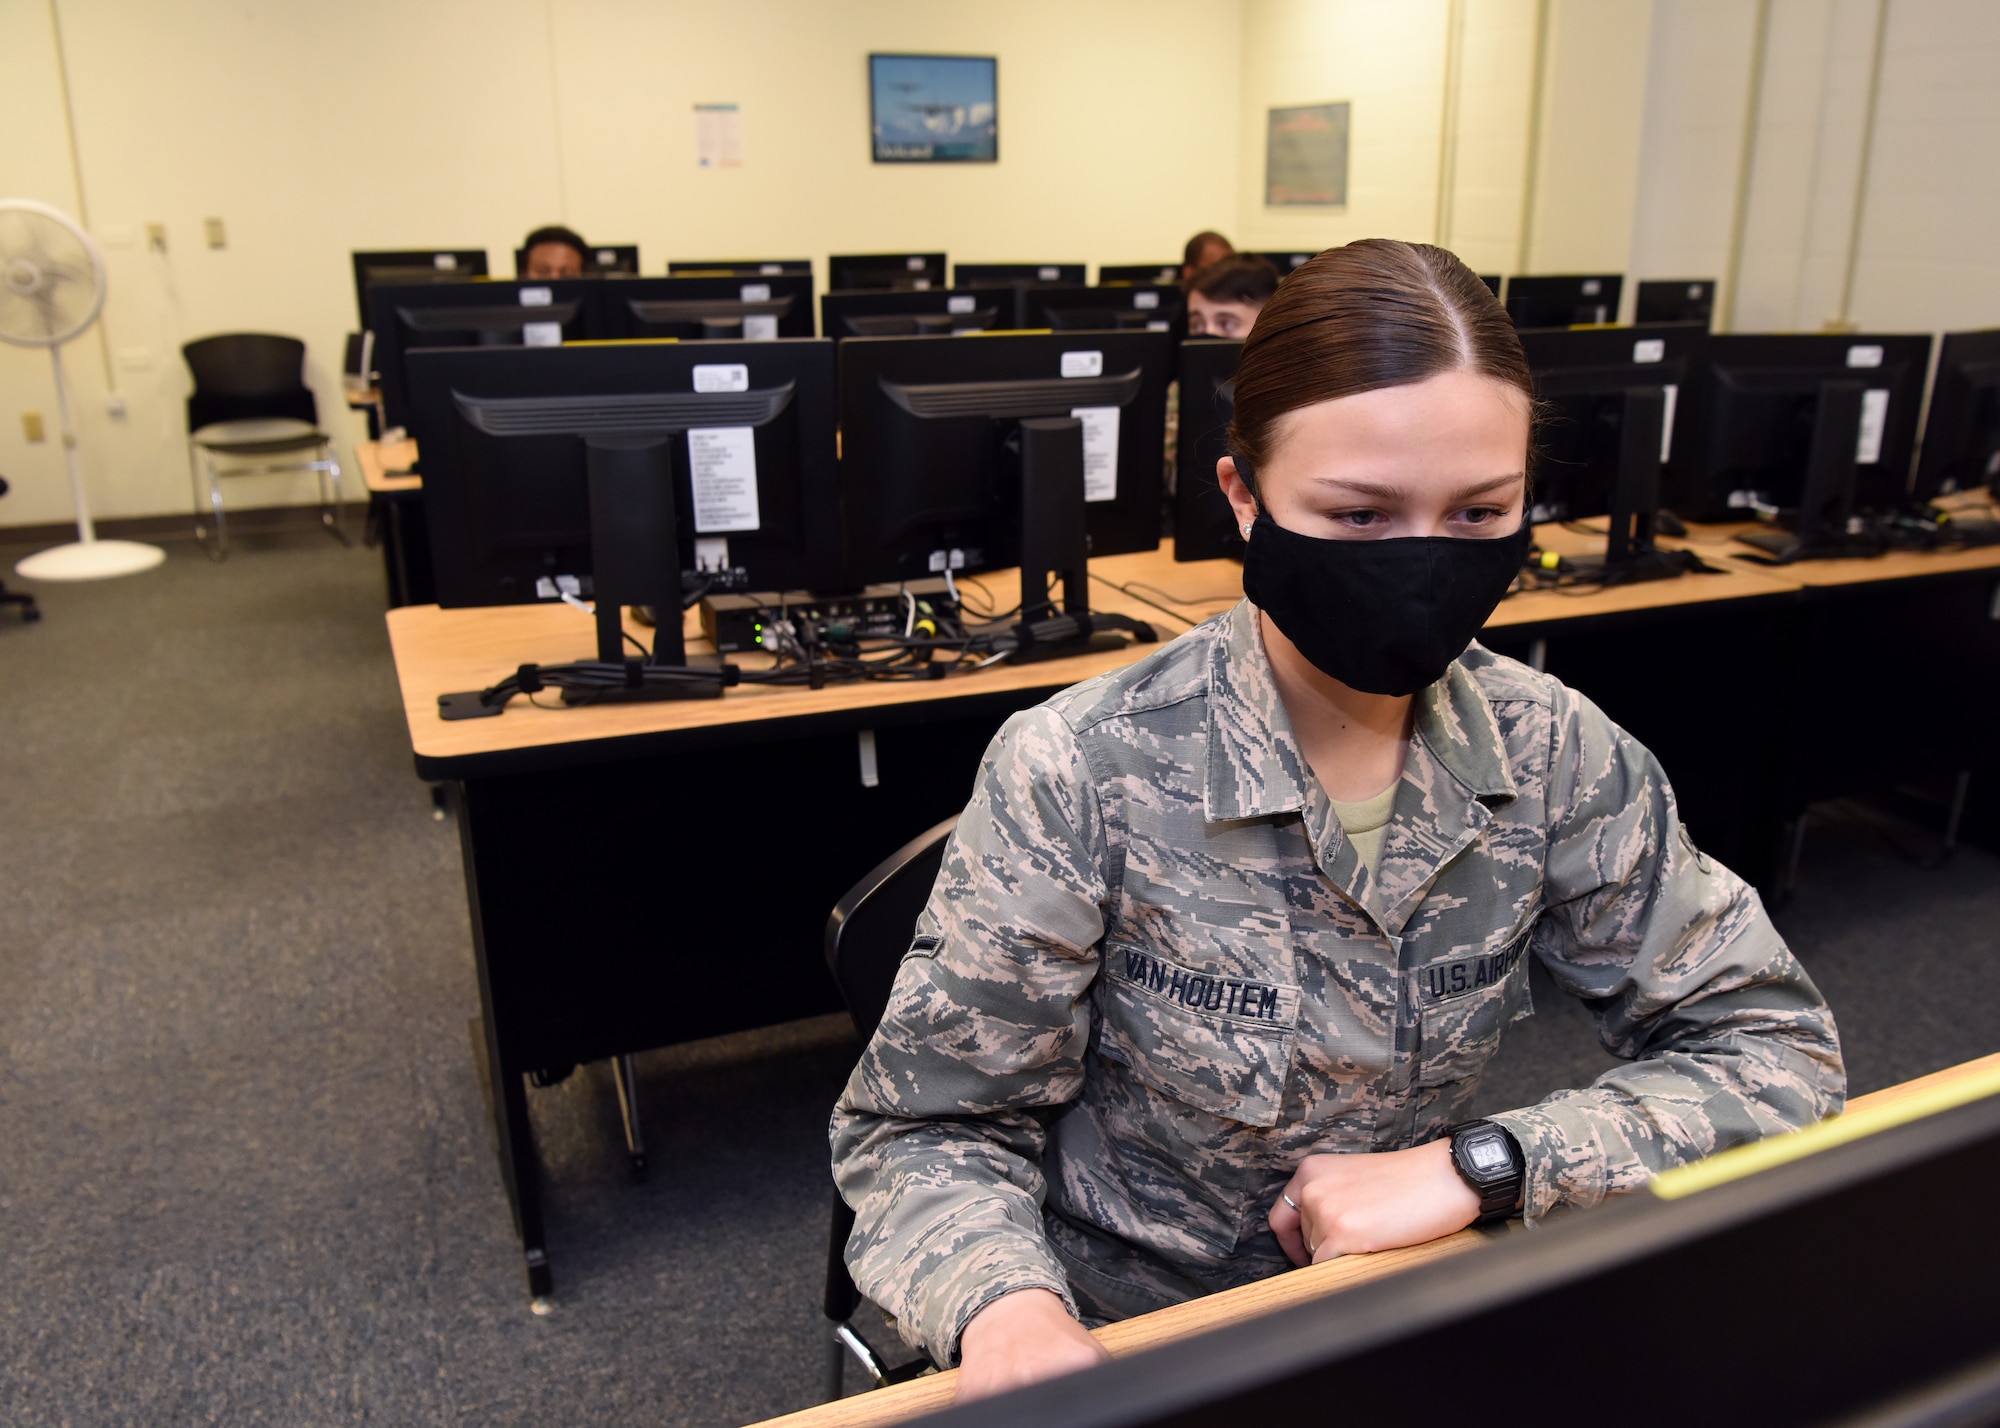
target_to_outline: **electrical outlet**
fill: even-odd
[[[121,395],[116,393],[106,396],[105,407],[107,415],[111,420],[123,422],[127,417],[129,412],[127,400]]]
[[[167,253],[167,230],[164,222],[149,222],[145,224],[146,242],[149,250],[163,254]]]
[[[46,437],[43,418],[39,411],[29,411],[22,414],[22,422],[25,441],[31,444],[42,443]]]
[[[207,247],[212,250],[220,250],[226,248],[226,232],[223,219],[216,217],[204,218],[204,233]]]

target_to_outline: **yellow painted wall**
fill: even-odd
[[[356,323],[347,254],[354,248],[484,244],[498,273],[530,226],[564,220],[597,242],[639,242],[648,272],[674,257],[791,256],[926,247],[966,260],[1151,262],[1175,256],[1188,233],[1234,220],[1241,16],[1235,0],[739,0],[723,8],[684,0],[353,0],[336,7],[281,0],[54,0],[67,59],[89,222],[107,249],[112,294],[105,321],[115,380],[131,407],[122,425],[105,417],[105,363],[88,343],[68,349],[83,401],[84,445],[100,516],[189,510],[179,345],[211,332],[260,328],[304,337],[323,419],[348,439],[360,431],[339,400],[340,341]],[[874,166],[868,159],[866,56],[871,49],[996,55],[1000,61],[1001,159],[995,166]],[[0,0],[0,78],[11,151],[0,159],[0,195],[45,198],[73,211],[48,0]],[[6,356],[0,470],[15,480],[0,525],[65,519],[70,506],[55,446],[21,447],[18,408],[46,405],[46,359]],[[746,164],[733,172],[696,168],[693,104],[736,101],[744,113]],[[237,505],[310,499],[305,479],[259,478],[230,487]],[[207,250],[200,225],[210,215],[226,220],[228,248]],[[145,248],[144,226],[157,220],[169,230],[165,255]]]

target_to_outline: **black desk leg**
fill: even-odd
[[[454,785],[481,1002],[488,1082],[501,1173],[523,1249],[531,1298],[539,1300],[553,1292],[542,1211],[538,1162],[526,1098],[526,1076],[530,1068],[522,1064],[508,1041],[504,1009],[497,1007],[488,955],[479,877],[475,820],[480,788],[461,781]]]

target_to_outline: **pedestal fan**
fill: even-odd
[[[29,200],[0,200],[0,340],[14,346],[47,348],[52,362],[60,430],[78,529],[78,541],[35,553],[14,567],[23,578],[54,581],[92,580],[136,573],[161,563],[165,553],[157,547],[136,542],[97,539],[90,514],[60,348],[85,332],[101,313],[105,292],[105,266],[94,241],[74,221],[52,207]]]

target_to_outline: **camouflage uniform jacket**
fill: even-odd
[[[1845,1077],[1831,1014],[1747,884],[1694,849],[1658,762],[1591,703],[1552,678],[1474,645],[1415,701],[1413,735],[1376,877],[1359,860],[1294,740],[1247,601],[1126,669],[1080,684],[1009,720],[991,745],[881,1022],[833,1113],[834,1175],[858,1220],[846,1254],[858,1286],[940,1363],[954,1362],[964,1322],[1002,1292],[1045,1286],[1090,1320],[1117,1317],[1289,1269],[1264,1216],[1308,1153],[1393,1150],[1425,1142],[1467,1115],[1477,1081],[1509,1022],[1528,1014],[1526,952],[1593,1010],[1605,1046],[1634,1064],[1501,1117],[1527,1156],[1526,1218],[1640,1186],[1652,1172],[1825,1117],[1843,1104]]]

